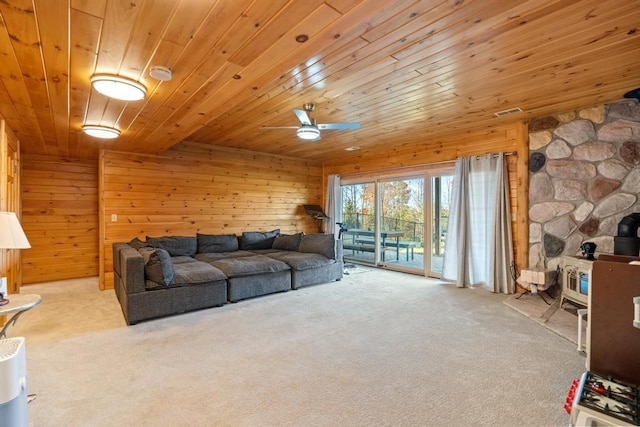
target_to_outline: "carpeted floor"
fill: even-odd
[[[554,299],[547,295],[542,296],[534,294],[527,293],[522,295],[516,294],[510,296],[504,300],[505,304],[543,326],[563,337],[576,344],[577,350],[578,338],[578,327],[579,319],[577,315],[578,307],[565,300],[561,308],[560,303],[561,301],[559,296]],[[584,349],[586,345],[586,317],[580,324],[581,330],[581,348]]]
[[[95,279],[24,286],[23,293],[40,293],[44,302],[27,313],[9,331],[10,336],[26,336],[29,391],[38,395],[29,405],[31,426],[414,426],[563,426],[569,421],[562,408],[570,382],[584,371],[584,361],[574,344],[504,305],[505,296],[492,294],[482,289],[462,289],[427,278],[381,270],[349,274],[340,282],[325,284],[126,327],[113,291],[99,292]]]

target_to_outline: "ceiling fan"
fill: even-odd
[[[304,110],[297,109],[293,109],[301,124],[300,126],[284,126],[272,127],[264,126],[259,129],[297,129],[296,134],[300,139],[312,141],[320,139],[320,130],[329,129],[336,129],[340,130],[351,129],[360,129],[360,123],[340,123],[320,124],[316,123],[316,120],[310,118],[309,113],[315,109],[315,104],[311,103],[305,103],[303,106]]]

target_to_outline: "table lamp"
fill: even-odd
[[[30,244],[14,212],[0,212],[0,249],[16,249],[31,248]],[[0,304],[9,302],[5,297],[7,294],[7,277],[0,277]]]

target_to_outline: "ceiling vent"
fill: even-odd
[[[523,112],[523,110],[519,107],[515,107],[517,108],[514,108],[497,112],[496,112],[493,114],[497,117],[501,117],[509,115]]]

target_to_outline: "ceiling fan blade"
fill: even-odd
[[[298,129],[298,126],[262,126],[258,129],[267,129],[265,130],[274,129]]]
[[[293,109],[294,112],[298,118],[302,125],[312,125],[311,119],[309,117],[306,111],[297,109]]]
[[[331,124],[318,124],[317,127],[322,130],[327,129],[359,129],[361,124],[357,123],[333,123]]]

